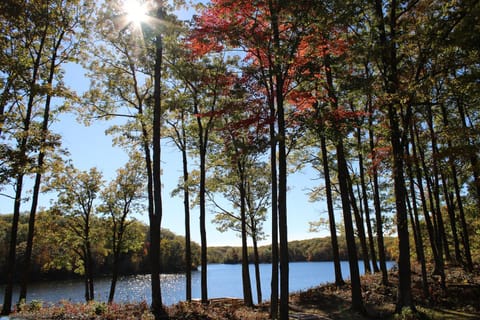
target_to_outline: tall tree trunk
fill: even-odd
[[[423,239],[421,230],[420,225],[415,187],[415,183],[413,174],[412,163],[408,147],[406,147],[406,154],[408,158],[407,167],[407,174],[409,178],[409,185],[412,202],[412,216],[411,218],[415,240],[417,259],[420,263],[421,266],[422,284],[423,291],[425,299],[429,297],[429,291],[426,265],[424,249]]]
[[[85,239],[85,257],[86,255],[85,264],[85,275],[88,286],[88,293],[86,297],[88,302],[94,300],[95,294],[94,296],[94,292],[93,261],[93,257],[91,247],[91,238],[90,240],[91,227],[90,223],[91,205],[87,214],[86,212],[84,231]]]
[[[47,142],[51,100],[51,94],[47,94],[43,118],[40,142],[41,147],[37,160],[37,172],[35,176],[35,180],[33,190],[31,208],[29,218],[27,239],[21,284],[20,288],[19,301],[26,300],[28,283],[30,274],[31,262],[35,225],[36,214],[44,163],[45,155],[44,147]],[[52,50],[52,54],[47,82],[51,87],[53,84],[53,79],[56,71],[57,53],[63,39],[65,33],[63,30],[59,35],[54,47]]]
[[[259,263],[260,263],[259,258],[258,244],[256,231],[254,233],[252,230],[252,237],[253,247],[254,257],[255,275],[256,283],[257,301],[259,305],[262,303],[262,298],[261,277]],[[251,221],[253,227],[255,221]],[[254,227],[255,229],[256,230],[256,227]]]
[[[287,196],[287,174],[286,151],[286,135],[284,105],[284,75],[280,63],[282,63],[275,58],[273,69],[275,83],[274,87],[276,103],[278,134],[278,225],[280,257],[280,320],[288,320],[289,308],[288,304],[289,300],[289,267],[288,244],[287,217]],[[269,7],[273,37],[273,43],[274,51],[279,53],[281,45],[280,36],[280,30],[278,18],[282,3],[278,1],[269,0]]]
[[[411,288],[411,277],[410,254],[409,237],[406,202],[406,192],[403,174],[403,148],[400,139],[400,130],[398,126],[399,119],[394,105],[390,105],[388,112],[391,132],[390,134],[393,156],[393,165],[394,187],[395,199],[397,214],[397,229],[399,241],[399,281],[396,311],[400,312],[402,308],[406,307],[413,308],[413,300]]]
[[[276,154],[277,146],[275,126],[274,120],[276,115],[273,99],[269,102],[270,108],[270,115],[271,119],[269,127],[270,135],[270,155],[271,177],[272,203],[271,210],[272,218],[271,216],[272,224],[272,242],[271,246],[272,262],[271,289],[271,298],[270,315],[271,319],[278,319],[278,305],[279,287],[278,289],[279,278],[278,233],[278,196],[277,173],[277,165]]]
[[[427,123],[429,128],[430,136],[430,140],[432,152],[432,159],[433,193],[433,198],[435,202],[435,211],[434,211],[437,223],[437,236],[439,237],[439,241],[443,246],[443,250],[447,261],[452,261],[451,257],[448,243],[446,235],[445,226],[442,215],[441,210],[440,194],[439,177],[438,151],[436,138],[436,134],[434,130],[433,123],[433,115],[432,110],[430,105],[426,105],[427,115]]]
[[[200,118],[197,118],[198,123],[200,131],[199,132],[200,154],[200,176],[199,195],[200,217],[200,226],[201,248],[201,301],[204,305],[208,303],[207,271],[207,248],[206,225],[206,204],[205,200],[206,190],[206,141],[204,141],[203,132]]]
[[[357,227],[357,234],[360,241],[363,262],[366,273],[371,273],[370,261],[369,257],[368,248],[366,240],[365,230],[363,220],[361,213],[357,204],[356,198],[353,191],[353,184],[351,178],[349,174],[347,174],[347,179],[349,196],[352,210],[354,214],[356,227]]]
[[[116,289],[116,285],[118,280],[119,271],[119,258],[118,254],[114,257],[112,273],[112,277],[110,287],[108,301],[109,304],[112,304],[114,300],[114,297]]]
[[[420,146],[416,146],[416,140],[419,144],[419,137],[417,128],[414,122],[414,124],[410,126],[410,133],[412,146],[413,158],[416,163],[416,178],[422,205],[422,210],[423,210],[426,223],[435,264],[433,274],[440,275],[443,286],[445,285],[444,263],[441,242],[439,246],[435,225],[430,216],[423,186],[422,173],[422,169],[425,174],[427,174],[423,152]],[[430,182],[427,176],[425,180],[426,181],[429,198],[430,207],[434,210],[432,206],[434,206],[431,194]],[[417,149],[418,151],[418,157],[417,154]]]
[[[237,161],[237,167],[239,172],[240,182],[239,184],[240,198],[241,229],[242,249],[242,274],[243,292],[244,304],[248,307],[252,307],[253,303],[250,274],[249,270],[248,251],[247,239],[248,237],[246,215],[246,202],[245,177],[243,164]]]
[[[13,285],[15,275],[16,255],[17,236],[20,213],[21,201],[21,197],[23,185],[23,174],[18,174],[16,182],[16,191],[14,207],[14,212],[12,222],[10,239],[9,246],[9,252],[7,258],[6,271],[6,275],[7,283],[5,287],[4,300],[1,314],[6,315],[10,314],[12,305]]]
[[[397,110],[400,106],[400,102],[394,100],[385,107],[390,128],[390,141],[392,148],[392,166],[394,186],[397,231],[399,242],[399,256],[398,263],[399,269],[398,294],[397,298],[396,311],[400,312],[402,308],[407,307],[414,310],[411,286],[410,251],[406,201],[406,193],[405,182],[403,174],[404,166],[403,160],[405,140],[407,136],[405,124],[408,124],[410,109],[407,105],[407,112],[404,118],[402,109]],[[384,70],[384,87],[387,94],[395,96],[398,92],[399,88],[399,84],[397,66],[397,16],[398,4],[396,0],[391,0],[390,3],[388,19],[385,19],[384,12],[385,13],[383,4],[381,0],[375,0],[374,5],[377,27],[379,33],[378,46],[382,49],[381,56],[382,63]],[[400,120],[403,120],[404,129],[403,134],[400,125]],[[388,38],[386,30],[387,26],[389,31]]]
[[[383,219],[381,211],[380,198],[380,193],[379,189],[378,176],[377,165],[374,163],[372,166],[373,194],[375,213],[376,225],[375,223],[377,238],[377,243],[379,255],[379,259],[380,269],[382,273],[382,284],[386,286],[388,283],[388,271],[386,265],[386,259],[384,242],[383,233]],[[368,98],[369,124],[369,139],[370,151],[372,155],[372,160],[373,158],[375,162],[376,155],[374,138],[373,125],[373,110],[371,98],[369,94]]]
[[[13,288],[14,275],[16,266],[16,252],[18,224],[20,213],[22,192],[23,186],[24,172],[17,173],[14,209],[9,246],[9,253],[7,257],[6,269],[7,283],[5,288],[4,301],[1,314],[4,315],[8,315],[11,311]],[[46,40],[48,29],[48,25],[46,25],[43,30],[42,37],[39,44],[39,48],[32,67],[32,77],[29,86],[29,98],[27,104],[23,130],[24,134],[19,143],[19,161],[22,167],[26,162],[26,152],[32,115],[35,96],[36,96],[35,87],[37,83],[43,50]]]
[[[358,151],[360,183],[362,192],[363,206],[365,214],[365,223],[367,227],[368,241],[371,259],[373,267],[373,271],[376,273],[380,271],[377,264],[376,254],[373,234],[370,215],[370,210],[368,200],[367,188],[365,178],[365,170],[363,161],[362,146],[361,129],[360,126],[357,130],[357,142],[359,153]]]
[[[247,206],[249,214],[248,215],[250,219],[250,234],[252,239],[253,247],[253,256],[255,273],[256,287],[257,297],[257,301],[259,305],[261,304],[263,299],[262,295],[261,280],[260,268],[259,263],[260,263],[259,259],[258,242],[258,230],[257,223],[255,218],[254,205],[252,202],[251,182],[248,182],[246,191],[248,195],[246,199],[247,201]]]
[[[329,224],[331,239],[333,258],[335,274],[335,282],[336,286],[341,286],[345,284],[342,274],[341,268],[339,251],[335,220],[335,216],[333,204],[332,190],[330,176],[330,170],[328,162],[328,156],[325,137],[323,133],[320,133],[320,140],[324,173],[325,184],[327,201],[327,205],[329,220]]]
[[[343,138],[341,133],[337,126],[333,126],[336,133],[335,142],[338,171],[338,182],[339,182],[343,216],[349,263],[351,284],[351,289],[352,309],[365,314],[366,312],[363,302],[361,290],[360,274],[358,264],[358,260],[352,216],[351,215],[351,203],[349,195],[349,174],[344,152]],[[329,54],[324,54],[324,67],[327,80],[327,90],[330,100],[330,104],[332,111],[338,109],[338,101],[335,94]]]
[[[189,189],[188,185],[189,181],[188,162],[188,159],[186,147],[186,141],[184,141],[182,150],[183,178],[184,207],[185,219],[185,244],[186,284],[186,301],[189,302],[192,300],[192,263],[191,242],[190,219],[190,210]],[[182,138],[186,140],[185,130],[182,123]]]
[[[161,185],[161,127],[162,107],[161,86],[163,58],[163,43],[162,34],[158,31],[155,44],[156,48],[155,55],[154,78],[154,99],[152,145],[153,153],[153,161],[152,165],[154,206],[153,214],[149,216],[150,242],[151,283],[152,301],[152,312],[156,320],[166,318],[167,314],[163,306],[161,290],[160,273],[161,275],[160,264],[160,260],[161,254],[160,250],[161,232],[162,208]],[[162,20],[164,15],[163,8],[160,4],[156,15],[159,20]]]
[[[113,303],[115,294],[116,286],[118,279],[120,263],[120,258],[121,248],[120,246],[123,241],[123,231],[118,232],[118,238],[116,234],[117,232],[116,228],[115,226],[112,238],[113,248],[113,253],[112,272],[112,276],[109,294],[108,301],[109,304]]]
[[[460,251],[460,242],[458,236],[456,221],[457,219],[455,213],[455,209],[454,204],[453,195],[449,190],[448,184],[449,185],[445,172],[441,169],[440,176],[442,180],[442,185],[444,196],[446,203],[447,211],[450,224],[450,229],[452,233],[452,237],[454,246],[455,259],[455,263],[462,263],[462,257]]]
[[[455,157],[452,153],[449,156],[449,164],[451,172],[452,180],[455,192],[455,197],[457,201],[458,208],[461,226],[461,233],[465,256],[465,269],[470,272],[473,271],[473,264],[471,255],[470,244],[468,233],[467,223],[466,222],[463,204],[460,188],[457,177],[457,169],[455,163]],[[444,104],[441,104],[443,120],[445,126],[448,127],[449,123],[447,110]],[[452,147],[452,143],[449,138],[447,142],[450,150]]]
[[[347,246],[349,265],[350,271],[351,287],[352,309],[362,313],[366,313],[362,298],[360,277],[355,239],[352,216],[351,216],[349,191],[348,180],[348,170],[344,155],[342,138],[339,138],[339,140],[336,144],[336,148],[338,171],[338,178],[342,203],[342,208]]]

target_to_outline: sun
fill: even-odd
[[[137,24],[139,24],[145,21],[146,21],[147,17],[146,12],[147,14],[147,9],[145,3],[142,3],[138,0],[125,0],[123,7],[123,9],[127,16],[128,21]]]

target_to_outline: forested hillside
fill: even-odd
[[[333,253],[330,237],[323,237],[289,242],[289,261],[295,262],[312,261],[333,261]],[[224,247],[209,247],[208,261],[211,263],[219,263],[232,264],[241,262],[241,247],[236,247],[226,246]],[[394,260],[397,249],[396,239],[391,237],[385,237],[386,257],[389,261]],[[258,249],[260,263],[271,263],[272,256],[271,251],[271,245],[267,246],[260,246]],[[341,260],[348,260],[347,248],[344,240],[339,242],[339,256]],[[255,261],[254,258],[253,248],[249,246],[249,261]],[[361,245],[357,242],[357,248]],[[361,255],[359,258],[362,259]]]
[[[64,279],[83,277],[84,273],[82,257],[79,253],[80,243],[72,228],[72,220],[51,212],[41,212],[37,218],[38,231],[35,235],[35,244],[33,248],[31,272],[33,280]],[[149,244],[148,239],[148,225],[139,221],[130,221],[124,240],[125,244],[121,251],[119,265],[119,275],[145,274],[150,272],[148,257]],[[93,244],[92,249],[94,259],[93,264],[94,277],[98,277],[112,274],[113,267],[112,234],[112,226],[106,219],[98,218],[92,221]],[[168,230],[163,230],[161,244],[162,251],[161,260],[162,271],[166,273],[180,273],[186,271],[185,256],[185,238],[174,234]],[[9,227],[13,215],[0,215],[0,271],[0,282],[4,283],[6,279],[5,267],[8,249]],[[17,264],[22,265],[24,258],[29,215],[21,214],[19,224],[18,251]],[[199,245],[192,242],[192,268],[196,268],[199,262]],[[15,275],[17,282],[21,275],[18,271]]]

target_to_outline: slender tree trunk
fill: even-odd
[[[388,283],[388,271],[386,265],[386,259],[384,242],[383,233],[383,219],[381,211],[378,177],[377,165],[374,163],[372,166],[373,194],[375,212],[376,224],[375,223],[377,238],[377,243],[379,255],[379,259],[380,269],[382,273],[382,284],[386,286]],[[373,111],[371,98],[370,94],[368,98],[369,122],[369,139],[370,151],[372,155],[372,160],[373,158],[375,162],[376,155],[374,138],[373,125]]]
[[[347,179],[349,196],[352,210],[354,214],[356,227],[357,227],[357,234],[360,241],[363,262],[366,273],[371,273],[370,262],[365,232],[364,226],[363,219],[358,206],[356,200],[353,190],[353,184],[351,178],[349,174],[347,174]]]
[[[118,280],[119,270],[119,257],[120,253],[117,248],[115,253],[114,252],[112,271],[112,276],[109,294],[108,301],[109,304],[113,303],[116,289],[116,285]]]
[[[396,110],[401,106],[399,101],[392,101],[385,107],[390,129],[390,141],[392,148],[392,166],[394,186],[397,231],[399,243],[399,256],[398,263],[399,269],[398,294],[397,298],[396,311],[400,312],[403,307],[414,309],[411,286],[410,246],[406,202],[406,191],[405,182],[403,174],[404,168],[404,163],[403,161],[405,140],[407,137],[407,127],[410,110],[408,106],[405,118],[402,110]],[[389,15],[386,20],[385,13],[383,4],[381,0],[375,0],[374,5],[377,27],[379,34],[377,46],[382,49],[381,59],[384,70],[384,86],[387,94],[395,96],[399,90],[397,50],[397,12],[399,4],[396,0],[391,0],[389,6]],[[402,119],[404,128],[403,135],[400,125]],[[386,27],[388,27],[389,32],[387,37]]]
[[[84,230],[85,240],[85,257],[86,255],[85,264],[85,275],[88,286],[87,302],[95,299],[94,293],[93,270],[93,257],[91,247],[91,243],[90,236],[91,228],[90,221],[91,207],[90,205],[86,213]]]
[[[455,192],[455,197],[457,201],[458,208],[461,226],[462,230],[461,231],[462,240],[465,253],[465,269],[470,272],[473,271],[473,264],[471,255],[470,244],[467,225],[464,210],[463,203],[460,191],[460,188],[457,177],[457,169],[455,163],[455,157],[452,153],[449,157],[449,165],[451,170],[452,180]],[[447,111],[445,105],[441,104],[443,120],[445,126],[448,128],[449,124]],[[447,143],[449,148],[452,149],[452,143],[450,138]]]
[[[275,127],[274,121],[276,113],[273,101],[268,104],[270,104],[270,114],[271,118],[270,127],[270,157],[272,192],[272,205],[271,209],[272,217],[272,247],[271,251],[272,257],[271,293],[271,298],[270,315],[271,319],[278,319],[278,295],[279,287],[278,289],[279,278],[278,233],[278,204],[277,165],[276,155],[277,145]]]
[[[445,281],[444,264],[441,244],[439,245],[435,226],[430,216],[423,186],[422,173],[422,168],[426,175],[427,172],[422,149],[418,146],[417,148],[415,141],[419,142],[419,138],[416,126],[414,123],[410,128],[410,133],[412,146],[413,158],[416,162],[416,178],[422,205],[422,210],[423,210],[426,223],[435,264],[433,274],[440,275],[443,286],[445,285]],[[425,178],[428,190],[430,206],[433,213],[433,200],[431,195],[431,191],[429,179]],[[417,149],[419,154],[417,155]]]
[[[324,172],[325,186],[326,189],[327,205],[329,220],[329,224],[331,239],[333,256],[335,275],[335,282],[336,286],[341,286],[345,284],[343,278],[341,269],[339,251],[336,227],[334,210],[331,184],[330,175],[330,170],[328,162],[328,155],[326,145],[326,140],[324,134],[320,133],[320,139],[322,156],[322,160]]]
[[[34,188],[33,188],[31,208],[29,217],[27,241],[21,284],[20,288],[19,301],[26,300],[28,283],[30,274],[32,252],[35,227],[35,221],[43,169],[45,156],[45,152],[43,148],[47,142],[51,100],[51,96],[49,93],[46,98],[42,126],[40,145],[43,147],[40,150],[37,161],[37,172],[35,176]],[[56,69],[57,57],[57,53],[64,36],[65,32],[61,32],[52,51],[52,54],[47,83],[52,86]]]
[[[416,249],[418,261],[419,261],[421,266],[422,284],[423,291],[425,299],[429,297],[429,291],[426,265],[424,249],[423,238],[421,230],[420,225],[418,210],[417,201],[414,178],[412,166],[412,161],[407,161],[407,172],[409,179],[409,184],[410,192],[412,200],[412,209],[413,211],[411,220],[414,227],[413,231],[415,236],[416,242]],[[406,149],[407,157],[411,158],[407,147]]]
[[[9,252],[7,257],[6,272],[6,277],[7,281],[5,289],[3,306],[1,315],[7,315],[11,312],[13,289],[13,284],[15,276],[16,254],[17,237],[19,217],[20,217],[21,196],[23,184],[23,174],[19,174],[17,178],[16,185],[16,191],[14,207],[14,211],[11,229],[10,241],[9,246]]]
[[[413,308],[413,299],[411,289],[411,277],[410,254],[409,237],[406,202],[406,192],[403,174],[403,150],[400,138],[400,130],[398,127],[398,117],[394,106],[390,104],[388,112],[391,132],[390,136],[393,149],[393,165],[394,187],[396,207],[397,211],[397,229],[399,241],[399,278],[398,293],[396,311],[400,312],[403,307]]]
[[[203,304],[207,304],[208,302],[207,274],[207,248],[206,225],[206,205],[205,200],[206,188],[205,183],[206,185],[206,153],[205,142],[203,138],[202,129],[199,133],[200,135],[200,178],[199,195],[200,217],[200,225],[201,247],[201,300]],[[202,121],[198,118],[199,123]],[[202,126],[199,124],[200,128]]]
[[[441,171],[440,176],[442,180],[442,185],[444,196],[446,203],[447,211],[450,224],[450,228],[452,233],[452,237],[454,246],[455,259],[455,263],[459,263],[462,264],[462,257],[460,251],[460,242],[458,236],[458,232],[456,222],[457,218],[456,218],[454,205],[453,200],[453,195],[448,189],[448,181],[443,171]]]
[[[245,181],[246,179],[244,173],[243,165],[238,161],[237,166],[239,172],[240,180],[239,188],[240,192],[240,203],[241,225],[242,251],[242,272],[243,292],[244,304],[248,307],[252,307],[253,303],[250,274],[249,270],[248,251],[247,239],[248,237],[246,215],[246,198]]]
[[[359,167],[360,183],[362,192],[363,206],[365,214],[365,222],[367,227],[368,241],[371,259],[373,267],[373,271],[376,273],[380,271],[377,264],[376,254],[373,234],[371,221],[370,214],[370,210],[368,200],[367,188],[365,180],[365,172],[363,160],[362,147],[361,128],[360,130],[360,126],[357,130],[357,142],[359,151],[358,155],[359,163]]]
[[[160,260],[161,254],[160,250],[162,210],[161,183],[161,127],[162,107],[161,86],[163,58],[163,43],[162,34],[159,32],[156,37],[156,49],[154,75],[154,99],[153,122],[153,147],[153,161],[152,165],[154,206],[153,214],[149,216],[150,238],[151,286],[152,298],[152,311],[156,320],[168,317],[163,306],[161,290],[160,273],[161,275],[160,264]],[[163,8],[160,4],[156,15],[161,21],[164,15]]]
[[[336,144],[336,149],[338,169],[338,178],[342,202],[342,207],[345,231],[350,272],[351,286],[352,308],[353,309],[362,313],[366,313],[362,298],[360,276],[358,264],[358,260],[355,240],[353,224],[350,207],[350,199],[348,195],[349,191],[348,182],[348,170],[344,155],[342,138],[339,138],[339,140]]]
[[[275,59],[273,68],[275,81],[274,85],[275,91],[278,132],[278,222],[280,257],[280,320],[287,320],[289,317],[289,267],[288,244],[287,219],[287,199],[286,195],[287,191],[287,174],[286,151],[286,136],[285,119],[283,98],[284,90],[284,77],[280,62]],[[271,26],[273,34],[273,46],[276,53],[280,52],[280,31],[278,17],[281,7],[281,2],[269,0],[269,5],[271,20]]]
[[[253,249],[254,253],[255,276],[256,281],[257,301],[259,305],[261,304],[263,299],[262,294],[261,281],[261,277],[259,263],[259,257],[258,244],[256,232],[252,232]],[[252,224],[253,226],[253,222],[252,220]]]
[[[185,248],[186,280],[186,301],[190,302],[192,299],[192,260],[191,247],[190,214],[190,210],[189,189],[188,185],[189,181],[188,162],[186,147],[186,141],[184,141],[182,152],[183,174],[183,178],[184,186],[183,184],[184,198],[185,226]],[[183,125],[182,127],[183,132],[182,136],[185,140],[185,131]]]
[[[334,128],[336,133],[335,142],[338,171],[338,181],[340,188],[340,192],[341,198],[345,232],[347,247],[350,272],[351,286],[352,309],[365,314],[366,312],[363,302],[361,287],[360,274],[358,264],[358,260],[353,223],[351,212],[351,203],[349,195],[349,184],[348,182],[349,176],[347,164],[345,157],[342,134],[336,125]],[[330,101],[330,105],[332,110],[338,109],[338,104],[333,85],[333,79],[331,69],[329,54],[325,53],[324,58],[324,64],[327,81],[327,90]]]
[[[436,139],[436,134],[434,130],[433,123],[433,114],[430,105],[426,106],[427,114],[427,122],[429,127],[431,148],[432,148],[432,159],[433,193],[433,198],[435,202],[435,211],[434,211],[437,223],[437,235],[439,238],[439,242],[443,246],[443,250],[447,261],[452,261],[446,235],[445,226],[442,215],[441,210],[440,194],[439,177],[438,152],[437,144]]]
[[[86,270],[85,271],[84,282],[85,290],[84,294],[85,298],[86,303],[87,302],[91,300],[90,295],[89,283],[89,279],[86,272],[88,271]],[[88,261],[86,247],[82,247],[83,255],[83,259],[84,259],[83,263],[85,264],[85,270],[86,268],[87,270]]]
[[[6,265],[7,283],[5,288],[4,301],[1,314],[4,315],[8,315],[11,311],[14,275],[16,266],[16,252],[18,224],[20,213],[22,192],[23,186],[24,173],[18,173],[16,180],[16,187],[14,209],[9,248],[9,252]],[[32,69],[32,76],[30,84],[30,89],[23,129],[24,135],[20,140],[19,147],[19,160],[21,165],[24,165],[26,161],[26,152],[30,127],[34,101],[36,94],[34,88],[37,82],[40,65],[48,29],[48,25],[46,25],[43,31],[36,57]]]

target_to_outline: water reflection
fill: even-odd
[[[228,297],[242,298],[243,293],[242,288],[241,265],[208,265],[207,273],[208,281],[208,292],[209,298]],[[84,286],[81,280],[38,282],[31,285],[28,292],[28,301],[37,300],[54,303],[63,300],[75,302],[84,302]],[[299,262],[290,264],[290,291],[293,292],[310,288],[323,283],[334,281],[333,262]],[[151,292],[150,287],[150,275],[137,275],[119,278],[115,295],[115,302],[137,302],[146,301],[150,303]],[[185,299],[185,274],[163,274],[161,279],[163,303],[169,306]],[[270,298],[271,264],[260,264],[262,295],[265,300]],[[110,278],[100,278],[95,280],[95,300],[100,301],[107,301],[110,287]],[[201,298],[200,277],[200,272],[196,271],[192,273],[192,298],[197,299]],[[257,301],[257,297],[255,282],[253,264],[250,269],[254,301]],[[345,280],[349,277],[348,262],[342,262],[341,266]],[[14,301],[18,301],[18,287],[14,292]],[[364,273],[363,262],[359,262],[359,267],[362,274]],[[3,301],[4,289],[2,285],[0,296],[0,301]],[[386,267],[391,268],[394,263],[390,261]]]

